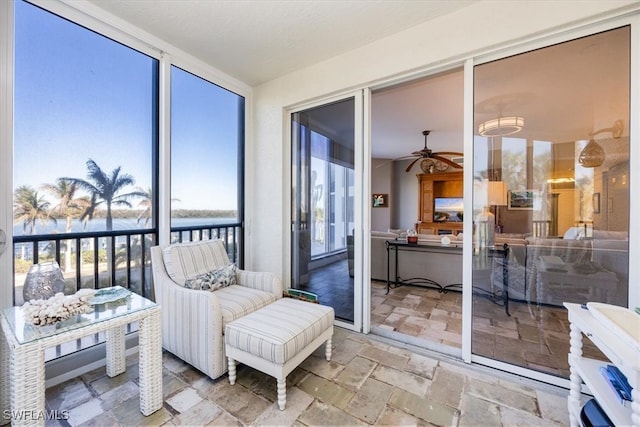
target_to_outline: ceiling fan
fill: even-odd
[[[451,167],[462,169],[463,166],[444,156],[463,156],[463,153],[457,152],[447,152],[443,151],[439,152],[434,152],[427,147],[427,138],[430,133],[430,130],[426,130],[422,132],[425,138],[424,148],[418,151],[411,152],[411,155],[400,158],[403,159],[417,157],[408,166],[405,170],[408,173],[417,161],[421,160],[421,169],[426,173],[431,173],[435,171],[444,171]]]

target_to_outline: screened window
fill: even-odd
[[[347,248],[347,238],[354,226],[353,215],[348,212],[352,202],[354,180],[352,168],[340,164],[339,160],[331,156],[330,151],[335,148],[330,138],[311,130],[311,186],[312,190],[311,203],[311,217],[312,241],[311,254],[314,258]]]
[[[159,60],[24,1],[15,1],[15,7],[14,192],[14,305],[23,304],[23,285],[31,265],[56,260],[63,271],[67,295],[81,288],[98,288],[119,285],[153,299],[149,248],[157,242],[157,220],[159,211],[171,211],[172,229],[180,229],[174,240],[224,239],[230,258],[242,266],[242,226],[244,123],[244,98],[176,67],[171,67],[171,107],[172,188],[158,187],[159,99]],[[94,336],[50,349],[45,357],[49,359],[101,342],[104,336]],[[156,195],[171,193],[171,205],[159,206]]]
[[[174,66],[171,71],[171,224],[175,239],[220,237],[233,244],[240,240],[239,229],[242,219],[242,188],[244,133],[244,98],[230,91]],[[202,227],[197,236],[185,236],[179,230],[193,226]],[[230,251],[232,256],[237,255],[237,251]]]
[[[629,294],[629,260],[630,50],[630,27],[623,27],[475,66],[474,70],[475,128],[480,135],[474,139],[474,159],[488,159],[473,166],[476,181],[488,180],[486,187],[476,186],[473,195],[474,201],[491,199],[483,189],[502,188],[508,196],[496,198],[474,217],[475,242],[479,243],[474,252],[472,353],[558,376],[569,377],[565,335],[558,339],[558,330],[566,334],[567,314],[564,304],[595,302],[627,306]],[[492,309],[484,310],[482,304],[487,300],[495,303]],[[506,126],[492,126],[490,136],[484,131],[497,122]],[[483,233],[489,224],[495,233]],[[585,346],[585,352],[595,353]]]
[[[501,170],[502,180],[507,183],[508,189],[519,190],[523,190],[528,188],[527,177],[527,143],[526,139],[518,138],[510,138],[506,137],[502,139],[501,150]],[[490,139],[498,139],[493,137]]]
[[[155,239],[152,203],[155,171],[154,154],[157,146],[158,100],[157,96],[158,64],[157,60],[85,28],[23,1],[16,1],[15,8],[14,175],[15,303],[21,303],[21,289],[30,264],[57,259],[62,268],[69,292],[81,287],[101,287],[120,284],[144,294],[150,283],[142,268],[147,261],[145,251]],[[135,234],[130,230],[146,230]]]

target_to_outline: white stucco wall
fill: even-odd
[[[397,196],[397,201],[394,206],[392,228],[397,229],[414,229],[420,217],[419,208],[419,183],[417,175],[421,171],[417,168],[408,174],[405,170],[411,160],[402,162],[396,162],[394,169],[394,191]]]
[[[249,190],[248,228],[251,268],[285,273],[286,236],[290,233],[290,226],[284,222],[288,211],[288,146],[285,115],[287,107],[346,91],[381,83],[395,77],[408,76],[450,65],[460,66],[463,60],[478,54],[485,54],[571,28],[640,9],[639,1],[519,1],[491,0],[476,3],[453,14],[436,19],[310,67],[305,68],[255,88],[254,101],[252,143],[246,148],[253,165],[247,183]]]

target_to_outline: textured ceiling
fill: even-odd
[[[304,1],[276,0],[87,0],[93,4],[234,77],[252,86],[260,84],[306,66],[322,61],[471,4],[476,1],[446,0],[311,0]]]

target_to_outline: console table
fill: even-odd
[[[125,347],[125,326],[132,322],[139,321],[139,371],[140,411],[146,416],[160,409],[163,403],[162,386],[162,361],[160,307],[153,302],[132,292],[126,299],[95,305],[93,311],[51,325],[35,326],[26,321],[20,307],[10,307],[0,311],[0,322],[3,332],[0,336],[0,416],[12,415],[12,425],[45,426],[45,365],[44,352],[46,348],[101,332],[106,332],[106,371],[111,378],[126,370]],[[8,420],[0,417],[0,424]]]
[[[411,285],[424,286],[434,288],[441,292],[445,292],[450,288],[457,288],[457,290],[462,290],[462,283],[456,283],[444,285],[434,280],[424,277],[401,278],[398,266],[398,253],[404,251],[415,251],[437,253],[449,253],[462,256],[462,245],[454,243],[447,245],[443,245],[439,242],[427,242],[409,243],[405,240],[390,240],[386,242],[387,260],[387,295],[392,287],[395,288],[402,285]],[[391,277],[390,259],[392,250],[394,252],[395,260],[395,269],[393,279]],[[457,267],[461,268],[461,265]]]
[[[402,278],[400,275],[398,258],[400,252],[412,251],[446,254],[462,256],[462,245],[458,243],[444,245],[439,242],[430,242],[418,241],[418,243],[410,243],[404,240],[386,240],[387,262],[387,295],[391,288],[396,288],[403,285],[409,285],[422,286],[436,289],[440,292],[445,292],[452,288],[457,291],[462,291],[462,283],[455,283],[444,285],[435,280],[425,277]],[[494,267],[492,258],[499,258],[502,269],[502,304],[505,308],[505,312],[509,317],[509,275],[508,271],[509,253],[510,248],[506,243],[489,248],[483,248],[474,259],[474,271],[483,270],[490,270]],[[391,276],[391,268],[390,263],[392,250],[395,262],[393,278]],[[461,263],[453,268],[463,269]],[[440,265],[439,268],[447,268],[447,265]]]
[[[500,263],[502,267],[502,294],[503,304],[505,308],[505,313],[510,317],[509,308],[509,252],[510,248],[505,242],[502,246],[496,246],[488,248],[483,248],[488,251],[486,256],[490,258],[501,258]],[[493,262],[491,267],[493,269]],[[480,250],[482,253],[483,249]]]

